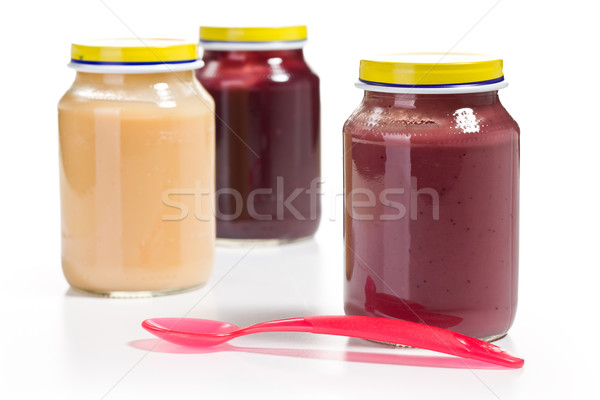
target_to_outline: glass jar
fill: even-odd
[[[196,45],[176,40],[119,40],[92,41],[73,45],[71,65],[77,72],[74,83],[62,98],[58,106],[62,224],[62,264],[65,277],[72,287],[90,293],[119,297],[157,295],[183,291],[204,284],[212,271],[215,224],[212,206],[214,199],[214,102],[194,77],[194,71],[201,63],[197,58]]]
[[[310,237],[317,231],[320,215],[320,114],[319,79],[310,69],[304,59],[302,48],[306,40],[306,26],[293,26],[278,28],[228,28],[200,27],[200,44],[204,49],[203,58],[205,65],[197,71],[197,78],[213,97],[216,105],[216,161],[217,231],[218,243],[235,245],[243,243],[282,243]]]
[[[505,87],[501,60],[466,54],[397,54],[361,61],[359,87],[365,90],[363,101],[344,125],[345,221],[345,309],[347,314],[379,316],[409,320],[448,329],[485,340],[493,340],[505,335],[513,321],[517,302],[519,181],[519,128],[501,104],[498,95],[498,89]]]

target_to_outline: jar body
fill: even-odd
[[[71,286],[85,291],[112,296],[156,295],[179,291],[199,286],[207,280],[212,270],[215,223],[211,205],[214,200],[214,138],[213,101],[195,79],[192,70],[174,73],[126,74],[78,73],[75,82],[59,102],[60,170],[62,220],[62,262],[64,274]]]
[[[217,238],[236,242],[260,240],[289,241],[312,236],[318,228],[320,213],[320,201],[318,194],[320,171],[320,116],[319,79],[305,63],[301,49],[288,50],[232,51],[206,50],[203,56],[205,65],[197,71],[197,78],[213,97],[216,105],[216,138]]]
[[[348,314],[390,317],[433,325],[475,337],[491,340],[503,336],[512,324],[517,304],[519,165],[519,128],[500,103],[497,92],[457,94],[397,94],[366,91],[364,101],[344,125],[346,210],[345,215],[346,270],[345,291],[345,309]]]

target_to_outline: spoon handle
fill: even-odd
[[[523,366],[524,360],[511,355],[501,348],[487,342],[444,329],[407,321],[376,317],[354,316],[314,316],[295,319],[312,325],[312,333],[346,336],[403,345],[430,350],[469,359],[473,359],[492,363],[512,368],[519,368]]]
[[[235,337],[254,333],[267,332],[305,332],[352,337],[409,346],[438,352],[468,359],[474,359],[512,368],[521,368],[525,360],[513,356],[501,348],[487,342],[444,329],[422,324],[407,321],[377,317],[355,316],[311,316],[306,317],[278,320],[261,323],[240,329],[234,333]]]

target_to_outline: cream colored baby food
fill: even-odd
[[[191,70],[159,73],[118,73],[78,72],[75,82],[59,103],[60,171],[62,217],[62,264],[66,279],[75,288],[106,295],[127,296],[159,294],[188,289],[202,284],[208,279],[212,269],[215,225],[212,209],[214,198],[214,102],[196,81]]]

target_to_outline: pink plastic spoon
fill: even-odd
[[[384,318],[357,316],[312,316],[264,322],[243,328],[227,323],[211,320],[183,318],[158,318],[143,321],[142,327],[159,338],[179,345],[197,347],[214,346],[244,335],[267,332],[308,332],[316,334],[326,334],[359,338],[405,345],[452,355],[459,357],[483,361],[511,368],[522,368],[524,360],[511,355],[501,348],[492,344],[451,331],[443,329],[407,321]]]

